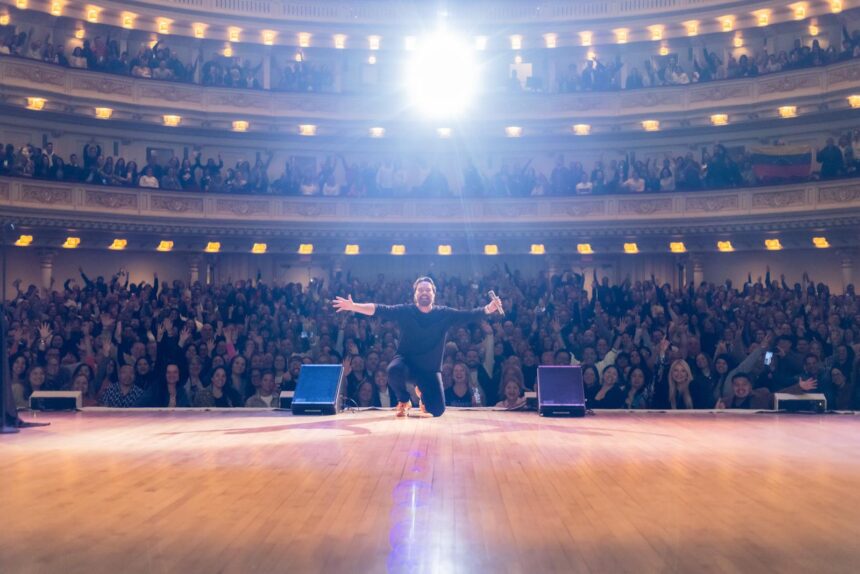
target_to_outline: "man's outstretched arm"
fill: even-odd
[[[355,303],[352,299],[351,294],[347,298],[337,297],[332,301],[332,304],[336,310],[336,312],[354,312],[369,316],[373,316],[376,312],[377,307],[375,303]]]

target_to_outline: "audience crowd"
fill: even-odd
[[[860,307],[852,285],[840,296],[807,275],[793,285],[769,275],[734,286],[731,282],[674,288],[656,279],[615,283],[570,272],[555,277],[526,277],[505,267],[473,280],[437,274],[437,304],[470,309],[486,303],[484,293],[493,288],[503,299],[507,315],[450,331],[441,370],[448,405],[523,408],[525,391],[535,389],[538,365],[582,365],[588,407],[616,409],[771,409],[775,392],[823,392],[831,410],[858,408]],[[36,390],[71,389],[82,391],[84,404],[117,407],[275,407],[279,391],[294,389],[304,363],[343,363],[346,376],[345,401],[359,407],[391,407],[397,402],[387,382],[386,366],[394,358],[398,337],[396,326],[373,317],[334,314],[331,301],[335,295],[349,295],[361,302],[400,303],[412,300],[411,281],[378,277],[367,282],[339,272],[332,280],[313,279],[307,287],[299,284],[269,285],[258,279],[211,285],[159,281],[132,283],[124,269],[112,277],[89,278],[82,269],[79,280],[69,279],[59,288],[46,290],[16,282],[9,309],[9,347],[13,392],[19,407],[26,407],[29,395]]]
[[[248,193],[308,196],[389,197],[413,195],[419,197],[472,196],[519,197],[683,191],[740,187],[854,176],[858,173],[853,146],[860,132],[847,131],[838,140],[830,138],[814,157],[821,169],[806,177],[775,177],[772,169],[764,179],[757,176],[751,152],[742,147],[729,149],[719,143],[710,150],[703,148],[697,158],[692,152],[672,156],[668,154],[661,160],[637,158],[633,152],[608,161],[597,160],[589,170],[581,161],[566,161],[560,154],[549,175],[537,170],[531,162],[503,164],[495,170],[483,171],[470,162],[463,171],[461,184],[453,185],[439,167],[421,160],[410,162],[386,160],[378,162],[349,162],[342,156],[329,156],[319,165],[310,166],[294,157],[286,161],[281,175],[272,182],[269,176],[272,154],[258,154],[254,161],[238,160],[232,168],[225,168],[221,156],[203,161],[198,151],[183,159],[174,156],[166,158],[152,152],[144,163],[106,155],[97,143],[86,144],[80,154],[72,153],[65,159],[55,152],[53,141],[41,148],[28,144],[18,147],[12,144],[0,145],[0,175],[114,186],[223,193]]]

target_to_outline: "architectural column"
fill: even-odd
[[[41,286],[48,291],[52,290],[53,272],[53,262],[56,251],[48,249],[42,249],[37,252],[40,260],[41,278]]]
[[[703,263],[701,257],[695,254],[691,259],[692,267],[692,271],[693,285],[697,288],[704,280],[704,276]]]
[[[262,68],[263,72],[263,80],[262,78],[263,89],[267,90],[271,90],[272,78],[272,53],[271,48],[266,48],[263,58],[263,64]]]
[[[849,252],[843,252],[841,255],[841,262],[842,280],[843,294],[847,289],[848,285],[853,284],[853,254]]]
[[[196,255],[189,257],[189,269],[190,285],[193,285],[200,280],[200,271],[201,257]]]

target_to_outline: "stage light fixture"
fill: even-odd
[[[79,40],[84,39],[85,35],[85,29],[83,28],[77,28],[74,33],[74,37]]]
[[[46,99],[39,97],[27,97],[27,108],[29,109],[38,111],[43,109],[46,103]]]
[[[733,39],[733,46],[736,48],[742,48],[744,44],[743,36],[739,33],[738,32]]]
[[[91,23],[98,23],[100,14],[101,8],[96,6],[88,6],[86,9],[86,20]]]
[[[663,39],[664,29],[664,25],[655,25],[647,27],[650,33],[650,37],[652,41],[660,41]]]
[[[762,27],[767,26],[769,23],[770,12],[767,10],[763,10],[755,13],[757,26]]]
[[[721,114],[714,114],[710,116],[710,120],[712,125],[717,126],[724,126],[728,124],[729,119],[727,114]]]
[[[206,28],[207,30],[207,25],[203,23],[194,23],[193,28],[194,38],[201,39],[205,38]]]
[[[16,7],[20,10],[24,10],[26,9],[28,5],[28,1],[26,0],[16,0]]]
[[[50,9],[50,13],[54,16],[61,16],[63,8],[63,3],[55,0],[56,1],[51,2]]]
[[[660,122],[657,120],[642,120],[641,124],[644,130],[650,132],[654,132],[659,131],[660,127]]]
[[[522,35],[510,35],[510,43],[511,49],[516,51],[521,50],[523,45],[522,41],[523,39]]]
[[[236,132],[246,132],[249,128],[249,122],[245,120],[236,120],[232,122],[232,130]]]
[[[733,252],[734,248],[731,241],[717,241],[717,249],[721,252]]]
[[[368,36],[368,46],[370,50],[379,50],[381,43],[381,37],[377,35]]]
[[[0,26],[8,26],[10,23],[10,15],[7,13],[3,14],[0,14]]]
[[[795,20],[802,20],[806,18],[807,12],[807,7],[805,3],[798,3],[793,5],[793,16]]]
[[[436,133],[437,131],[437,136],[442,139],[449,139],[451,136],[452,132],[451,128],[443,127],[441,128],[437,128]]]
[[[543,35],[544,40],[546,48],[553,49],[557,47],[557,34],[553,33],[548,33]]]
[[[826,237],[813,237],[812,242],[815,247],[820,249],[829,248],[830,244]]]
[[[125,29],[133,29],[135,24],[136,14],[128,12],[123,12],[121,19],[121,26]]]
[[[23,247],[30,246],[33,241],[33,235],[20,235],[18,239],[14,243],[15,246]]]
[[[499,254],[499,249],[497,245],[493,244],[487,244],[485,245],[484,246],[484,253],[485,255],[494,256]]]
[[[164,125],[170,127],[174,127],[178,126],[181,122],[181,116],[172,114],[163,115],[163,121]]]
[[[670,52],[669,48],[668,46],[664,44],[659,49],[659,55],[662,56],[668,56]]]
[[[158,34],[164,35],[169,34],[171,20],[164,18],[159,18],[157,21],[157,28]]]
[[[95,117],[98,119],[106,120],[111,119],[113,112],[113,108],[103,107],[97,107],[94,109]]]
[[[438,32],[425,39],[407,62],[405,77],[412,105],[425,115],[431,117],[447,117],[459,115],[467,109],[475,93],[479,79],[479,68],[475,61],[474,52],[463,39],[445,32]]]
[[[778,108],[778,113],[780,117],[786,119],[793,118],[797,117],[797,106],[782,106]]]
[[[317,126],[310,124],[303,124],[299,126],[299,134],[302,136],[315,136],[317,132]]]
[[[699,27],[699,20],[690,20],[692,21],[687,21],[683,23],[686,30],[687,36],[693,37],[698,35]]]
[[[254,254],[265,254],[267,251],[267,244],[265,243],[254,243],[251,252]]]
[[[174,242],[167,240],[161,240],[156,248],[157,251],[162,252],[168,252],[172,250],[174,246]]]
[[[310,47],[310,45],[312,34],[305,32],[301,32],[297,34],[298,40],[298,45],[302,48],[306,48]]]
[[[851,108],[860,108],[860,95],[850,95],[846,98]]]
[[[127,246],[127,239],[115,238],[112,243],[108,247],[109,250],[124,250]]]
[[[523,132],[523,128],[519,126],[507,126],[505,130],[506,137],[513,138],[517,138],[521,137]]]
[[[263,44],[268,46],[272,46],[275,42],[276,32],[272,30],[263,30],[261,33]]]
[[[379,139],[385,137],[385,128],[381,127],[371,127],[369,130],[369,134],[371,138]]]
[[[842,12],[843,8],[843,4],[842,0],[831,0],[830,5],[832,13],[838,13]]]
[[[208,242],[205,248],[204,249],[205,252],[210,253],[217,253],[220,251],[221,247],[221,243],[219,242]]]
[[[314,248],[314,244],[300,244],[298,250],[298,254],[303,255],[309,255],[313,254]]]
[[[69,249],[73,249],[77,248],[80,244],[81,240],[79,237],[75,237],[69,236],[61,246],[62,248]]]
[[[613,30],[616,38],[616,43],[621,44],[625,44],[628,42],[629,34],[629,29],[625,28],[621,28]]]
[[[819,27],[818,25],[814,23],[810,23],[808,29],[810,36],[811,36],[815,37],[819,35],[820,31]]]
[[[670,242],[669,246],[670,252],[678,254],[681,253],[685,253],[687,250],[685,244],[682,242]]]
[[[357,244],[347,244],[344,251],[345,255],[358,255],[360,252],[360,246]]]
[[[237,27],[228,27],[228,38],[231,43],[235,43],[240,41],[240,36],[242,29]]]
[[[223,54],[224,56],[229,58],[233,57],[233,50],[232,45],[228,44],[226,44],[223,50]]]
[[[405,245],[399,244],[394,244],[391,248],[391,255],[400,256],[405,255],[406,251],[406,249]]]
[[[639,254],[639,249],[637,243],[633,242],[628,243],[624,243],[623,250],[625,254]]]
[[[770,251],[775,251],[782,250],[783,247],[779,239],[775,238],[770,239],[766,239],[764,242],[766,249]]]
[[[734,16],[724,16],[719,19],[721,26],[722,32],[731,32],[734,28]]]
[[[529,253],[532,255],[546,255],[546,250],[544,244],[531,244]]]
[[[583,31],[579,33],[581,45],[584,47],[588,47],[592,45],[593,37],[593,33],[590,31]]]
[[[334,34],[333,39],[335,49],[345,49],[346,35],[342,34]]]
[[[591,132],[591,125],[587,124],[574,124],[572,127],[573,133],[578,136],[588,136]]]
[[[437,248],[437,254],[441,256],[448,256],[452,255],[452,247],[453,246],[449,245],[440,244]]]
[[[577,244],[577,252],[582,255],[587,255],[594,254],[594,250],[592,248],[591,244],[587,243]]]

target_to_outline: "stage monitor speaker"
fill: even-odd
[[[295,393],[294,391],[281,391],[279,397],[279,408],[285,410],[290,410],[292,405],[292,401]]]
[[[791,412],[800,412],[823,413],[827,411],[827,404],[826,395],[819,393],[791,394],[786,393],[775,393],[775,410]]]
[[[48,411],[79,410],[82,406],[82,395],[80,391],[34,391],[29,398],[30,410]]]
[[[319,414],[332,415],[340,411],[340,398],[343,373],[343,365],[302,365],[298,382],[292,399],[291,408],[293,414]]]
[[[538,404],[538,411],[541,416],[561,416],[584,417],[586,410],[581,366],[539,366],[537,376]]]

